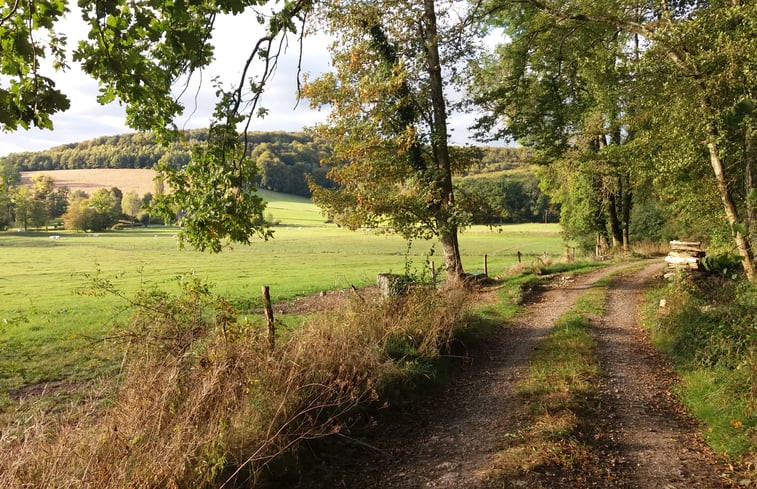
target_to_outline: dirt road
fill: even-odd
[[[532,350],[553,324],[596,280],[625,267],[615,266],[559,282],[561,287],[549,289],[538,295],[518,319],[495,334],[485,347],[475,352],[471,362],[444,390],[405,407],[390,409],[369,433],[356,435],[356,440],[344,440],[328,455],[315,457],[316,461],[297,483],[279,483],[278,487],[375,489],[554,487],[612,487],[652,489],[728,487],[720,482],[718,469],[697,438],[694,426],[669,394],[673,377],[636,324],[636,310],[643,284],[662,267],[658,260],[639,271],[615,278],[608,295],[607,312],[595,329],[600,357],[606,375],[600,389],[598,435],[603,467],[586,478],[554,477],[542,480],[538,475],[516,480],[498,480],[489,469],[506,433],[517,430],[516,421],[505,415],[514,399],[513,382],[525,373]]]

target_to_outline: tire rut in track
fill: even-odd
[[[671,392],[676,379],[660,353],[652,346],[646,334],[638,325],[638,307],[645,286],[660,267],[653,264],[636,273],[620,275],[614,279],[607,296],[606,313],[595,329],[598,343],[598,354],[605,374],[600,390],[602,420],[599,424],[602,435],[603,457],[608,466],[606,470],[612,475],[608,487],[651,489],[715,488],[730,487],[718,475],[721,471],[697,434],[697,424],[690,418]]]

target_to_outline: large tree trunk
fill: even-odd
[[[432,107],[433,111],[432,146],[434,157],[439,173],[439,181],[440,201],[436,218],[440,240],[442,244],[446,268],[448,276],[454,280],[460,278],[464,273],[459,249],[457,224],[450,221],[451,214],[454,204],[454,196],[452,182],[451,165],[447,137],[447,114],[443,91],[441,64],[438,47],[438,39],[435,8],[434,0],[424,0],[424,38],[426,50],[430,82]]]
[[[618,247],[623,241],[622,229],[618,213],[618,197],[612,192],[608,192],[608,215],[610,223],[612,246],[614,248]]]
[[[757,149],[755,146],[754,133],[748,124],[745,130],[745,177],[746,205],[746,213],[747,237],[751,246],[755,246],[757,242],[757,168],[755,168],[755,161]]]
[[[447,275],[451,280],[457,280],[461,278],[464,273],[462,265],[459,247],[457,230],[455,226],[454,231],[446,233],[445,232],[441,232],[439,237],[442,247]]]
[[[633,194],[630,183],[630,177],[626,174],[626,181],[625,190],[623,194],[623,247],[624,251],[630,251],[630,231],[631,211],[633,203]]]
[[[715,174],[718,188],[725,212],[727,220],[732,229],[733,235],[739,252],[742,257],[744,269],[748,279],[752,282],[757,281],[757,272],[755,268],[754,256],[748,239],[739,229],[739,221],[737,209],[730,194],[728,187],[723,165],[718,152],[718,149],[714,141],[714,127],[711,131],[711,139],[707,144],[711,165]]]

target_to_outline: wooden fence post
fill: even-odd
[[[272,352],[275,347],[275,331],[274,316],[270,296],[269,286],[262,286],[263,307],[268,330],[269,347]]]
[[[488,273],[488,255],[486,254],[484,254],[484,276],[488,278],[489,274]]]
[[[521,263],[521,259],[522,255],[520,251],[517,251],[518,264],[519,263]]]

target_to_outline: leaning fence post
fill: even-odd
[[[269,346],[270,350],[273,351],[275,347],[275,331],[274,316],[270,296],[269,286],[262,286],[263,307],[267,325]]]

